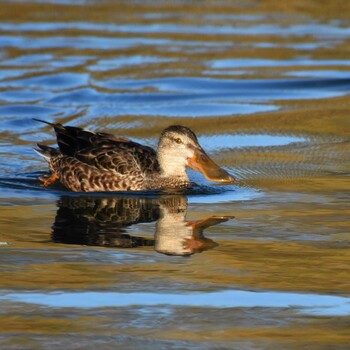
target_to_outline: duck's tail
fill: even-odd
[[[31,119],[39,122],[44,123],[53,127],[54,127],[58,124],[47,122],[47,121],[36,118],[33,118]]]
[[[60,155],[60,151],[58,149],[41,144],[37,143],[38,148],[33,148],[34,151],[41,156],[48,162],[50,162],[51,158]]]
[[[52,123],[42,120],[35,118],[32,119],[43,123],[52,126],[56,134],[57,142],[60,152],[65,155],[74,156],[75,153],[80,150],[93,145],[93,143],[101,138],[110,138],[114,136],[108,134],[100,133],[96,134],[96,133],[88,130],[77,127],[71,126],[65,126],[59,123]]]

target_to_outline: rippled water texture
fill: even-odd
[[[23,0],[10,0],[1,2],[0,17],[0,223],[0,349],[270,349],[348,349],[350,341],[350,232],[349,228],[350,114],[350,4],[345,1],[232,1],[170,2]],[[72,194],[56,184],[47,188],[40,187],[38,178],[47,171],[46,163],[31,150],[37,141],[54,144],[52,128],[34,121],[32,117],[123,135],[154,147],[163,128],[172,124],[184,124],[196,132],[202,145],[214,160],[238,178],[236,186],[214,186],[197,173],[189,173],[196,186],[189,190],[171,193]]]

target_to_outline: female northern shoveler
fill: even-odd
[[[235,179],[211,160],[199,144],[196,135],[189,129],[183,126],[176,125],[166,128],[161,134],[159,141],[157,152],[151,148],[132,141],[123,137],[117,137],[107,133],[87,131],[81,128],[50,123],[40,120],[34,119],[50,125],[54,128],[57,139],[58,148],[49,147],[38,143],[38,149],[33,149],[47,161],[52,174],[48,177],[40,178],[43,186],[47,186],[58,179],[64,186],[73,191],[129,191],[168,188],[177,188],[190,184],[186,171],[186,166],[203,173],[206,178],[212,181],[232,183]]]

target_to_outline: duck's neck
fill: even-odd
[[[191,183],[186,172],[186,167],[180,164],[177,170],[173,162],[172,166],[168,166],[167,167],[168,163],[163,163],[159,162],[159,169],[157,173],[154,173],[146,179],[146,185],[147,189],[176,188],[186,187],[191,185]]]
[[[163,179],[172,179],[181,182],[189,182],[188,176],[186,172],[186,160],[179,158],[177,154],[166,153],[168,154],[164,155],[161,151],[158,155],[158,161],[160,169],[159,177]]]

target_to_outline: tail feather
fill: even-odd
[[[47,161],[49,162],[50,161],[52,157],[58,156],[60,153],[60,151],[58,149],[41,144],[37,143],[38,148],[33,148],[34,151],[41,156]]]
[[[55,127],[56,124],[48,122],[47,121],[36,118],[33,118],[31,119],[39,122],[44,123],[53,127]]]
[[[64,126],[59,123],[52,123],[36,118],[32,119],[44,123],[53,127],[56,133],[57,143],[62,154],[73,156],[76,152],[80,150],[90,146],[93,144],[96,133],[78,127],[68,126]]]

